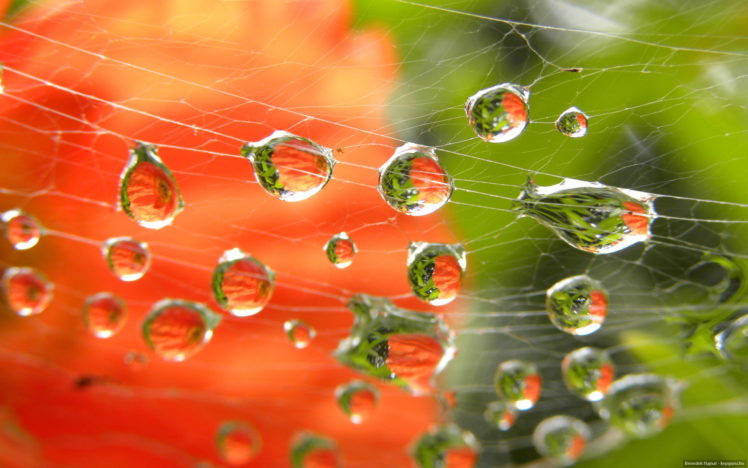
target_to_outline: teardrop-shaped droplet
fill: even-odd
[[[359,424],[365,421],[373,412],[377,405],[379,397],[379,393],[375,386],[365,381],[355,380],[337,387],[335,391],[335,395],[339,406],[354,424]]]
[[[587,424],[576,418],[563,415],[557,415],[545,419],[537,425],[533,434],[533,441],[536,448],[539,453],[561,465],[570,465],[576,462],[583,454],[591,434]]]
[[[147,355],[141,352],[131,350],[126,353],[123,359],[125,365],[133,371],[138,372],[144,369],[149,364],[149,359]]]
[[[573,138],[579,138],[586,135],[588,127],[588,116],[578,108],[574,107],[570,107],[561,114],[555,123],[557,130],[564,135]]]
[[[243,156],[249,159],[254,169],[255,178],[263,189],[273,196],[282,200],[292,202],[305,200],[319,192],[331,179],[335,162],[331,149],[322,146],[306,138],[300,137],[284,131],[276,131],[261,141],[244,144],[241,151]]]
[[[290,454],[292,468],[339,468],[342,466],[337,446],[331,439],[310,432],[306,432],[298,435],[292,442]]]
[[[516,84],[504,83],[479,91],[466,101],[465,109],[470,126],[477,135],[486,142],[499,143],[514,139],[522,133],[526,127],[529,119],[529,90]]]
[[[351,265],[354,257],[357,252],[357,248],[354,242],[344,231],[331,237],[323,248],[329,261],[336,267],[342,269]]]
[[[656,216],[652,202],[654,198],[651,194],[625,189],[614,188],[597,183],[566,179],[561,183],[548,187],[537,186],[531,179],[526,185],[514,207],[524,216],[528,216],[545,225],[572,247],[596,254],[607,254],[619,251],[637,243],[651,239],[650,226]]]
[[[303,321],[294,319],[284,322],[284,330],[289,339],[294,346],[299,349],[306,348],[316,336],[316,330],[310,325]]]
[[[7,303],[11,309],[19,316],[28,316],[41,313],[48,305],[53,297],[54,286],[42,273],[31,267],[11,267],[5,270],[3,277],[3,287]]]
[[[118,332],[123,326],[125,322],[126,312],[126,307],[124,301],[114,294],[107,292],[103,292],[88,297],[84,302],[82,314],[84,322],[89,331],[97,338],[109,338]]]
[[[220,323],[221,317],[213,312],[204,304],[177,299],[163,299],[155,304],[145,319],[142,325],[143,336],[148,346],[161,358],[168,361],[182,361],[196,353],[206,345],[212,337],[214,328]]]
[[[434,212],[443,206],[450,198],[454,189],[453,180],[440,163],[433,148],[423,146],[412,143],[408,143],[396,149],[394,153],[379,169],[378,191],[388,204],[397,211],[412,216],[423,216]]]
[[[42,228],[40,223],[32,216],[18,209],[13,209],[3,213],[0,218],[3,224],[6,238],[14,249],[19,250],[26,250],[35,246],[40,240],[42,233]]]
[[[178,186],[171,172],[158,156],[158,148],[154,145],[138,142],[135,147],[130,150],[130,158],[120,178],[119,199],[119,205],[126,214],[141,226],[152,229],[160,229],[171,224],[174,219],[183,209],[184,205]]]
[[[484,413],[484,419],[503,432],[509,430],[514,424],[518,415],[515,407],[502,400],[496,400],[488,404]]]
[[[341,341],[335,353],[336,358],[343,364],[372,377],[388,381],[417,395],[434,393],[433,377],[444,369],[447,364],[454,356],[453,334],[440,317],[430,313],[409,311],[397,308],[388,299],[358,294],[349,301],[348,306],[355,316],[350,336]]]
[[[547,290],[546,307],[549,318],[552,324],[560,330],[570,334],[579,336],[588,335],[597,331],[602,325],[606,317],[608,301],[607,294],[600,283],[583,274],[563,279],[552,286]]]
[[[615,373],[615,369],[608,353],[601,349],[590,347],[582,347],[567,354],[562,361],[561,368],[563,379],[568,389],[577,396],[589,401],[599,401],[604,397],[613,381]]]
[[[718,352],[725,358],[744,365],[748,364],[748,313],[732,321],[722,330],[715,336],[715,346]]]
[[[223,308],[233,315],[239,317],[251,316],[261,311],[271,298],[274,290],[274,273],[259,260],[235,247],[223,253],[214,271],[212,281],[212,289],[215,300]]]
[[[479,446],[473,434],[453,424],[434,427],[417,440],[411,450],[413,458],[420,468],[471,468],[475,466],[479,452]]]
[[[498,395],[517,409],[522,411],[531,409],[540,397],[541,392],[542,380],[535,364],[519,360],[510,360],[501,363],[498,367],[494,379],[495,389]]]
[[[461,244],[446,244],[419,242],[412,242],[409,247],[407,264],[408,272],[408,281],[416,297],[435,306],[444,305],[454,300],[459,293],[466,268],[466,252]]]
[[[116,277],[123,281],[129,282],[138,280],[143,277],[150,267],[151,257],[148,245],[144,243],[129,237],[119,237],[106,240],[102,246],[102,254],[109,268]]]
[[[246,423],[241,421],[226,421],[220,424],[216,434],[216,449],[221,459],[227,464],[236,466],[246,464],[256,457],[260,450],[261,446],[261,439],[259,434],[253,427]]]

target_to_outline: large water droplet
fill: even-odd
[[[338,404],[342,410],[350,419],[355,424],[359,424],[366,420],[376,408],[379,397],[379,393],[375,386],[365,381],[355,380],[340,386],[335,390],[335,394]]]
[[[102,246],[102,254],[109,268],[120,280],[128,282],[135,281],[143,277],[150,267],[151,257],[149,249],[147,244],[129,237],[118,237],[106,240]]]
[[[502,400],[496,400],[488,404],[484,413],[484,418],[495,427],[503,431],[509,430],[513,425],[516,420],[517,412],[513,405],[510,405],[506,402]]]
[[[226,421],[220,424],[216,434],[216,449],[221,459],[229,465],[243,465],[249,462],[256,457],[261,447],[261,439],[259,434],[253,427],[246,423],[241,421]]]
[[[541,392],[542,380],[535,364],[519,360],[509,360],[498,365],[494,380],[495,390],[499,396],[519,410],[527,410],[532,408],[540,397]]]
[[[414,459],[420,468],[472,468],[475,464],[478,457],[479,449],[478,443],[472,433],[464,430],[454,424],[448,424],[433,428],[419,438],[411,450]]]
[[[598,330],[602,325],[606,317],[608,304],[607,295],[601,284],[585,275],[580,275],[563,279],[552,286],[547,290],[546,309],[551,323],[559,329],[569,334],[581,336],[590,334]]]
[[[614,379],[615,371],[613,364],[608,354],[603,350],[590,347],[582,347],[567,354],[562,361],[561,368],[563,379],[568,389],[577,396],[589,401],[599,401],[604,397]]]
[[[26,250],[35,246],[39,241],[42,234],[42,228],[39,222],[32,216],[18,209],[14,209],[4,212],[0,218],[4,226],[6,238],[14,249],[19,250]]]
[[[310,325],[303,321],[294,319],[284,322],[284,331],[293,345],[298,349],[306,348],[316,336],[316,330]]]
[[[329,261],[336,267],[342,269],[351,265],[354,257],[357,252],[357,248],[354,242],[344,231],[331,237],[323,248]]]
[[[182,361],[196,353],[208,343],[212,337],[214,328],[220,323],[221,317],[213,312],[204,304],[177,299],[163,299],[155,304],[145,319],[142,325],[143,336],[148,346],[161,358],[168,361]]]
[[[469,124],[475,133],[486,142],[499,143],[509,141],[520,135],[527,125],[529,118],[529,90],[518,85],[509,83],[503,83],[477,92],[467,100],[465,107]]]
[[[290,452],[291,464],[292,468],[339,468],[342,466],[338,452],[337,446],[331,439],[309,432],[305,432],[297,436],[292,443]]]
[[[533,434],[533,443],[540,454],[562,465],[569,465],[575,463],[583,454],[591,434],[587,424],[577,418],[561,415],[557,415],[545,419],[538,424]]]
[[[408,272],[408,281],[416,297],[435,306],[444,305],[454,300],[458,295],[466,268],[466,253],[461,244],[446,244],[419,242],[413,242],[409,245],[407,262]]]
[[[526,185],[514,207],[524,216],[528,216],[547,226],[563,240],[575,248],[597,254],[607,254],[619,251],[639,242],[651,239],[650,226],[656,216],[652,203],[654,197],[647,193],[611,187],[597,183],[566,179],[560,183],[548,187],[537,186],[531,179]]]
[[[571,107],[562,113],[556,121],[555,125],[559,132],[566,136],[573,138],[579,138],[586,135],[588,127],[588,118],[586,114],[576,107]]]
[[[31,267],[11,267],[5,270],[3,277],[3,286],[6,300],[10,308],[19,316],[28,316],[41,313],[48,305],[53,297],[54,286],[42,273]]]
[[[184,205],[178,186],[171,172],[158,156],[158,150],[156,146],[139,142],[130,151],[130,158],[121,175],[119,193],[119,205],[124,212],[141,226],[152,229],[160,229],[171,224],[174,219],[183,209]]]
[[[732,321],[722,330],[715,336],[715,344],[716,348],[721,355],[726,358],[745,365],[748,364],[748,313]]]
[[[431,313],[407,311],[394,306],[388,299],[358,294],[349,301],[348,306],[355,316],[350,336],[341,341],[335,353],[336,358],[343,364],[373,377],[388,381],[405,389],[416,395],[430,394],[434,391],[432,378],[441,371],[454,356],[453,335],[442,319]]]
[[[126,312],[126,307],[124,301],[116,295],[108,292],[103,292],[90,296],[84,302],[82,314],[85,325],[92,334],[98,338],[109,338],[118,332],[123,326],[125,322]]]
[[[413,216],[422,216],[432,213],[442,207],[450,198],[454,189],[453,180],[440,164],[434,149],[412,143],[408,143],[396,149],[394,153],[379,169],[378,191],[389,205],[398,212]]]
[[[254,315],[263,309],[272,296],[274,288],[274,273],[257,259],[235,247],[223,253],[214,271],[212,281],[212,290],[216,302],[234,316],[243,317]]]

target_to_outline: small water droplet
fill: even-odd
[[[259,260],[237,248],[223,252],[213,273],[212,284],[213,296],[219,305],[233,315],[239,317],[251,316],[261,311],[271,298],[274,290],[274,273]]]
[[[373,412],[377,405],[379,397],[379,393],[375,386],[367,382],[359,380],[355,380],[337,387],[335,391],[335,395],[339,406],[342,410],[350,419],[352,423],[359,424],[365,421]]]
[[[497,394],[517,409],[522,411],[531,409],[539,399],[541,392],[542,380],[537,368],[534,364],[519,360],[511,360],[500,363],[498,367],[494,379],[494,384]]]
[[[732,321],[722,330],[715,336],[715,346],[717,350],[724,358],[743,364],[748,364],[748,313]]]
[[[84,322],[89,331],[97,338],[109,338],[118,332],[123,326],[125,322],[126,310],[126,306],[123,300],[114,294],[107,292],[102,292],[88,297],[84,302],[82,314]]]
[[[493,143],[506,142],[515,138],[523,132],[527,125],[529,118],[529,90],[516,84],[504,83],[477,92],[467,100],[465,107],[469,125],[478,136],[485,141]]]
[[[547,290],[546,307],[549,318],[552,324],[560,330],[573,335],[581,336],[593,333],[600,329],[606,317],[608,303],[607,294],[600,283],[583,274],[563,279],[552,286]]]
[[[3,277],[3,283],[6,301],[11,309],[19,316],[27,316],[39,314],[47,307],[53,297],[54,286],[42,273],[31,267],[11,267],[5,270]]]
[[[568,389],[577,396],[589,401],[600,401],[608,391],[615,374],[615,368],[607,352],[598,348],[584,347],[575,350],[567,354],[562,361],[561,368],[563,379]]]
[[[218,428],[216,435],[216,449],[221,459],[229,465],[243,465],[249,462],[256,457],[260,450],[261,446],[261,439],[259,434],[253,427],[246,423],[241,421],[224,421]]]
[[[573,138],[579,138],[583,137],[587,134],[588,126],[588,116],[578,108],[574,107],[570,107],[561,114],[555,123],[557,130],[564,135]]]
[[[443,206],[450,198],[454,189],[454,184],[451,177],[441,165],[433,148],[423,146],[412,143],[408,143],[396,149],[394,153],[379,169],[378,190],[383,199],[396,211],[413,216],[423,216],[434,212]]]
[[[514,406],[508,404],[502,400],[497,400],[488,404],[484,413],[484,419],[502,431],[507,431],[513,426],[517,416],[517,412]]]
[[[323,248],[329,261],[336,267],[342,269],[351,265],[354,257],[357,252],[357,248],[354,242],[344,231],[331,237]]]
[[[409,247],[407,264],[408,272],[408,281],[416,297],[435,306],[444,305],[454,300],[458,295],[466,268],[466,252],[461,244],[446,244],[419,242],[412,242]]]
[[[472,433],[464,430],[454,424],[449,424],[434,427],[420,437],[415,443],[411,450],[413,458],[420,468],[471,468],[475,466],[478,457],[479,449],[478,443]]]
[[[123,281],[130,282],[135,281],[143,277],[150,267],[151,257],[148,245],[144,243],[129,237],[117,237],[106,240],[102,246],[102,254],[109,268],[117,278]]]
[[[211,340],[214,328],[220,323],[221,317],[213,312],[204,304],[177,299],[163,299],[154,305],[142,324],[142,332],[147,345],[161,358],[168,361],[182,361],[198,352]]]
[[[538,424],[533,434],[533,442],[538,452],[545,457],[552,459],[557,463],[564,466],[574,464],[583,454],[591,434],[587,424],[576,418],[563,415],[557,415],[545,419]]]
[[[316,330],[310,325],[300,320],[293,319],[285,322],[284,325],[284,330],[292,344],[298,349],[306,348],[316,336]]]
[[[331,439],[309,432],[305,432],[296,436],[292,443],[290,452],[291,464],[292,468],[340,468],[342,465],[338,451],[337,445]]]
[[[144,369],[148,365],[149,359],[147,355],[143,353],[136,351],[128,351],[125,355],[123,360],[126,366],[130,367],[130,370],[138,372]]]
[[[40,240],[42,233],[42,228],[39,222],[32,216],[18,209],[13,209],[3,213],[0,218],[5,228],[5,236],[13,248],[17,250],[26,250],[35,246]]]

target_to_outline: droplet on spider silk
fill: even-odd
[[[34,217],[18,209],[13,209],[4,212],[0,218],[3,224],[6,238],[14,249],[19,250],[26,250],[35,246],[40,240],[42,233],[42,226]]]
[[[379,398],[379,393],[375,386],[367,382],[358,380],[354,380],[336,388],[335,393],[336,399],[341,410],[348,416],[352,423],[359,424],[365,421],[373,412],[376,408]]]
[[[656,216],[652,202],[654,198],[651,194],[637,191],[606,186],[599,183],[582,181],[571,179],[565,179],[561,183],[551,186],[538,186],[530,179],[513,207],[523,216],[528,216],[548,227],[565,242],[578,249],[596,254],[610,254],[651,238],[650,227]]]
[[[239,317],[251,316],[261,311],[271,298],[274,290],[274,272],[257,259],[237,248],[234,248],[223,253],[214,271],[212,279],[212,289],[214,298],[219,305],[233,315]]]
[[[292,468],[340,468],[342,465],[338,451],[337,444],[329,438],[309,432],[305,432],[296,436],[292,442],[290,453],[291,464]]]
[[[435,392],[433,380],[434,376],[443,370],[455,354],[453,333],[439,317],[431,313],[404,310],[395,306],[388,299],[360,294],[356,294],[348,303],[348,307],[354,314],[354,323],[349,336],[339,343],[335,356],[341,363],[372,377],[387,381],[406,390],[415,395],[431,394]]]
[[[176,216],[183,210],[184,204],[176,181],[171,172],[158,156],[158,148],[154,145],[138,142],[135,147],[130,150],[130,158],[120,178],[119,197],[119,207],[131,218],[141,226],[152,229],[160,229],[171,224]]]
[[[515,408],[522,411],[531,409],[540,397],[541,392],[542,380],[535,364],[519,360],[509,360],[498,365],[494,378],[494,383],[495,389],[498,395]]]
[[[283,131],[276,131],[261,141],[246,143],[241,150],[242,155],[251,162],[256,179],[262,188],[271,195],[283,201],[295,202],[307,199],[319,192],[331,179],[335,163],[332,150],[316,143],[309,139]]]
[[[215,327],[220,323],[221,317],[213,312],[204,304],[177,299],[163,299],[155,304],[145,319],[142,325],[142,331],[146,344],[161,358],[167,361],[182,361],[195,354],[211,340]]]
[[[454,424],[449,424],[434,427],[424,434],[416,441],[411,450],[413,458],[420,468],[471,468],[475,466],[479,452],[479,446],[473,434]]]
[[[141,352],[131,350],[126,353],[123,359],[125,365],[133,371],[138,372],[144,369],[149,364],[149,359],[147,355]]]
[[[126,312],[126,306],[123,300],[114,294],[107,292],[101,292],[88,297],[84,302],[82,314],[84,322],[88,330],[97,338],[109,338],[118,332],[123,326],[125,322]]]
[[[293,319],[285,321],[283,327],[285,332],[292,344],[298,349],[302,349],[308,347],[311,342],[316,336],[316,331],[312,326],[305,322],[297,319]]]
[[[379,169],[378,189],[380,194],[390,207],[401,213],[413,216],[423,216],[434,212],[443,206],[450,198],[454,189],[453,180],[440,163],[433,148],[423,146],[412,143],[408,143],[396,149],[394,153]]]
[[[571,107],[564,111],[555,122],[555,126],[560,133],[568,137],[575,138],[581,138],[587,134],[588,124],[588,116],[578,108],[574,107]]]
[[[416,297],[432,305],[438,306],[446,304],[454,300],[459,293],[466,268],[466,252],[461,244],[446,244],[419,242],[411,242],[408,251],[407,267],[409,284]]]
[[[516,84],[504,83],[477,92],[467,100],[465,107],[469,125],[478,136],[485,141],[493,143],[506,142],[515,138],[523,132],[527,125],[529,118],[529,90]]]
[[[533,434],[533,443],[539,453],[545,457],[553,460],[557,463],[564,466],[574,464],[583,454],[591,434],[587,424],[576,418],[563,415],[557,415],[542,420],[536,427]]]
[[[507,431],[513,426],[517,416],[517,412],[514,406],[502,400],[496,400],[488,404],[484,413],[484,419],[490,423],[493,426],[503,431]]]
[[[150,267],[151,257],[148,244],[139,241],[129,237],[117,237],[106,240],[102,246],[102,254],[109,268],[117,278],[123,281],[128,282],[136,281],[144,276]]]
[[[732,321],[722,330],[715,336],[715,346],[718,352],[725,358],[743,365],[748,365],[748,313]]]
[[[585,275],[580,275],[563,279],[552,286],[547,290],[546,309],[550,322],[560,330],[573,335],[581,336],[593,333],[600,329],[606,317],[608,301],[606,293],[601,284]]]
[[[599,401],[604,397],[613,381],[615,373],[615,368],[607,352],[598,348],[588,347],[583,347],[570,352],[563,358],[561,366],[562,376],[566,386],[572,393],[588,401]]]
[[[20,316],[27,316],[39,314],[48,306],[53,297],[54,286],[42,273],[35,269],[30,267],[11,267],[5,270],[3,277],[3,287],[7,303],[13,312]]]
[[[344,231],[340,233],[332,236],[324,246],[323,249],[329,261],[336,267],[341,269],[346,268],[352,264],[354,256],[357,252],[357,248],[354,242]]]
[[[219,456],[227,464],[236,466],[246,464],[256,457],[260,450],[261,446],[261,439],[259,433],[250,425],[241,421],[225,421],[219,425],[216,435],[216,448]]]

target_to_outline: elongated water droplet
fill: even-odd
[[[234,316],[243,317],[250,316],[260,312],[269,301],[272,296],[274,288],[274,273],[257,259],[239,249],[235,248],[227,251],[221,256],[213,274],[212,283],[213,296],[218,304]]]
[[[411,450],[414,459],[420,468],[471,468],[475,466],[479,451],[479,446],[473,434],[453,424],[434,427],[417,440]]]
[[[338,404],[342,410],[350,419],[355,424],[359,424],[366,420],[376,408],[379,397],[379,393],[375,386],[365,381],[355,380],[337,387],[335,393]]]
[[[230,465],[243,465],[249,462],[256,457],[260,450],[261,446],[261,439],[259,433],[250,425],[241,421],[224,421],[218,428],[216,435],[216,446],[218,454],[223,461]]]
[[[127,366],[133,371],[138,372],[144,369],[149,364],[149,359],[147,355],[143,353],[136,351],[128,351],[125,355],[123,360],[126,366]]]
[[[299,349],[306,348],[316,336],[316,330],[310,325],[303,321],[294,319],[284,322],[284,330],[289,339],[294,346]]]
[[[586,135],[588,127],[588,118],[586,114],[576,107],[570,107],[561,114],[555,123],[557,130],[564,135],[573,138],[579,138]]]
[[[354,257],[357,252],[357,248],[354,242],[344,231],[331,237],[323,248],[329,261],[336,267],[342,269],[351,265]]]
[[[533,442],[539,453],[561,465],[570,465],[576,462],[583,454],[591,434],[587,424],[577,418],[561,415],[557,415],[545,419],[538,424],[533,434]]]
[[[47,307],[53,297],[54,286],[42,273],[31,267],[11,267],[5,270],[3,277],[3,287],[6,300],[10,308],[19,316],[27,316],[39,314]]]
[[[214,328],[220,323],[221,317],[213,312],[204,304],[177,299],[163,299],[155,304],[145,319],[142,325],[143,336],[148,346],[161,358],[168,361],[182,361],[196,353],[208,343],[212,337]]]
[[[514,139],[522,133],[526,127],[529,119],[529,90],[518,85],[509,83],[504,83],[479,91],[468,99],[465,106],[467,116],[470,126],[477,135],[485,141],[495,143],[505,142]]]
[[[160,229],[171,224],[174,219],[185,207],[177,184],[171,172],[158,156],[158,148],[154,145],[138,142],[135,147],[130,150],[130,158],[120,178],[119,199],[119,205],[126,214],[141,226],[152,229]]]
[[[432,213],[442,207],[450,198],[454,189],[454,184],[451,177],[441,165],[433,148],[423,146],[412,143],[408,143],[396,149],[394,153],[379,169],[378,191],[388,204],[397,211],[412,216],[422,216]]]
[[[484,413],[484,418],[495,427],[503,431],[507,431],[513,426],[517,416],[517,412],[514,406],[508,404],[502,400],[497,400],[488,404]]]
[[[13,209],[3,213],[0,218],[4,226],[5,236],[13,248],[17,250],[26,250],[35,246],[40,240],[42,233],[42,228],[40,223],[32,216],[18,209]]]
[[[606,317],[608,304],[607,295],[601,284],[585,275],[580,275],[563,279],[552,286],[547,290],[546,307],[549,318],[552,324],[560,330],[573,335],[583,336],[596,332],[602,325]]]
[[[407,311],[395,307],[388,299],[359,294],[349,300],[348,307],[355,315],[354,323],[349,336],[340,342],[335,354],[336,358],[343,364],[373,377],[390,382],[416,395],[434,393],[432,378],[441,371],[454,356],[453,335],[442,319],[431,313]]]
[[[84,302],[82,314],[84,322],[89,331],[97,338],[109,338],[118,332],[123,326],[125,322],[126,312],[126,307],[124,301],[114,294],[107,292],[103,292],[90,296]]]
[[[718,352],[725,358],[747,366],[748,362],[748,313],[732,321],[721,331],[715,337],[715,345]]]
[[[604,397],[614,379],[615,371],[612,361],[605,350],[589,347],[582,347],[567,354],[562,361],[561,368],[563,379],[568,389],[577,396],[589,401],[599,401]]]
[[[531,409],[535,404],[539,398],[541,393],[542,379],[534,364],[519,360],[510,360],[501,363],[498,367],[494,379],[495,389],[498,395],[517,409],[522,411]]]
[[[529,216],[548,227],[568,244],[578,249],[597,254],[607,254],[619,251],[639,242],[651,239],[650,226],[656,216],[652,203],[654,197],[647,193],[611,187],[597,183],[566,179],[561,183],[546,187],[536,186],[532,180],[528,181],[515,206],[522,216]]]
[[[466,268],[466,253],[461,244],[446,244],[419,242],[412,242],[409,247],[407,263],[409,283],[416,297],[435,306],[444,305],[454,300],[458,295]]]
[[[106,240],[102,246],[102,254],[109,268],[118,279],[128,282],[135,281],[143,277],[150,267],[151,257],[149,249],[147,244],[129,237],[118,237]]]
[[[339,468],[342,466],[338,452],[337,445],[330,439],[310,432],[306,432],[298,435],[292,443],[290,452],[291,464],[292,468]]]

